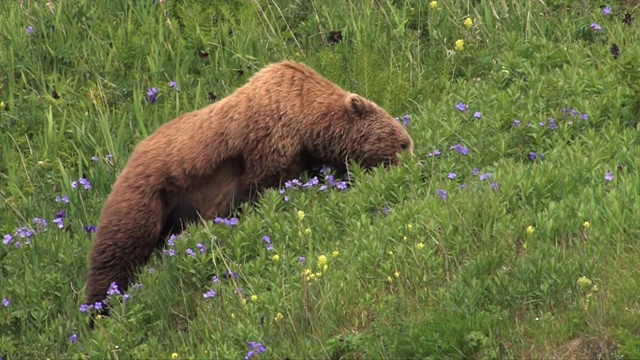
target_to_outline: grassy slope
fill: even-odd
[[[0,246],[0,297],[11,303],[0,307],[0,358],[114,357],[242,357],[249,351],[247,341],[259,341],[269,349],[262,357],[371,358],[406,356],[465,357],[640,356],[638,216],[640,191],[638,131],[638,23],[625,24],[625,1],[612,2],[609,16],[594,2],[439,1],[436,10],[426,1],[230,1],[218,6],[203,0],[157,2],[117,0],[101,2],[56,0],[54,12],[32,1],[12,2],[0,11],[0,139],[0,235],[10,234],[40,217],[48,221],[48,230]],[[87,313],[81,313],[87,251],[92,237],[82,227],[96,224],[105,197],[135,144],[169,119],[228,94],[265,64],[285,58],[303,61],[345,88],[371,98],[396,116],[411,115],[410,129],[422,168],[412,159],[400,168],[364,174],[353,168],[354,185],[346,191],[289,190],[287,203],[277,191],[267,192],[258,206],[248,210],[235,227],[211,224],[191,230],[175,243],[175,256],[156,256],[138,278],[143,289],[131,289],[129,299],[91,333],[86,331]],[[92,184],[91,190],[72,189],[71,182],[85,176]],[[156,104],[144,101],[150,87],[160,90]],[[335,45],[326,40],[332,30],[341,30],[342,40]],[[67,212],[62,230],[53,221],[60,210]],[[466,156],[450,148],[459,143],[469,149]],[[270,236],[274,249],[268,252],[261,238]],[[327,271],[319,271],[320,255],[327,257]],[[609,48],[616,43],[621,55],[614,60]],[[305,270],[322,273],[320,279],[304,276]],[[456,39],[464,39],[464,50],[454,51]],[[70,196],[69,204],[55,202],[56,196]],[[581,287],[577,280],[584,275],[592,282]],[[202,297],[210,288],[218,292],[212,299]],[[591,21],[603,26],[600,32],[589,28]],[[460,101],[469,107],[464,113],[455,108]],[[470,29],[462,24],[467,16],[474,20]],[[227,269],[239,276],[224,280]],[[543,155],[532,162],[530,151]],[[549,118],[554,118],[557,129],[550,129]],[[168,87],[173,79],[181,91]],[[201,255],[196,243],[208,249]],[[610,170],[614,180],[604,180]]]

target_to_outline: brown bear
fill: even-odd
[[[138,144],[115,184],[103,208],[96,235],[91,247],[87,280],[87,305],[103,300],[111,283],[115,282],[121,291],[126,289],[136,269],[145,263],[168,235],[183,230],[183,223],[199,219],[209,220],[217,216],[225,217],[241,202],[252,201],[261,190],[276,187],[317,165],[326,164],[344,170],[348,161],[353,160],[367,169],[380,165],[398,164],[398,154],[406,150],[413,155],[413,141],[404,127],[378,105],[356,94],[347,92],[301,63],[281,62],[266,67],[252,76],[248,82],[226,98],[201,109],[182,115],[160,127],[147,138]]]

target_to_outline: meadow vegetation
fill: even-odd
[[[639,23],[631,1],[601,1],[245,0],[213,1],[52,0],[5,1],[0,9],[0,231],[0,359],[123,358],[328,358],[332,359],[413,358],[640,358],[640,136]],[[112,317],[99,319],[93,332],[86,328],[92,310],[83,304],[88,251],[103,203],[136,143],[166,121],[225,97],[266,64],[286,59],[301,61],[344,88],[372,99],[405,124],[415,143],[415,156],[394,169],[365,172],[353,163],[347,181],[331,176],[305,177],[263,194],[258,204],[229,219],[216,219],[174,238],[137,274],[136,284],[125,293],[111,295]]]

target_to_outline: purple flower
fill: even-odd
[[[60,197],[61,196],[56,196],[55,201],[59,203],[61,202],[65,203],[69,203],[69,197],[65,195],[66,196]]]
[[[238,219],[234,217],[229,220],[229,225],[232,226],[236,226],[238,222]]]
[[[134,284],[130,287],[133,289],[138,289],[138,290],[143,288],[143,285],[141,283],[137,283],[135,284]]]
[[[601,31],[602,29],[602,27],[601,26],[594,22],[593,21],[590,25],[591,28],[596,31]]]
[[[446,200],[448,195],[446,191],[443,189],[438,189],[436,192],[436,193],[442,200]]]
[[[474,112],[473,117],[475,118],[479,118],[477,119],[481,118],[482,115],[481,112],[475,111],[477,112]]]
[[[173,249],[166,249],[164,250],[163,251],[163,255],[172,257],[175,256],[175,250]]]
[[[480,181],[484,181],[486,179],[490,179],[492,178],[492,174],[490,173],[487,173],[480,175],[479,179]]]
[[[518,119],[514,119],[513,122],[513,126],[517,126],[516,127],[520,125],[520,121]]]
[[[32,26],[28,26],[26,29],[26,33],[29,34],[31,34],[33,32],[33,28]]]
[[[87,225],[83,226],[83,229],[87,234],[92,233],[96,233],[97,229],[96,226],[92,225],[86,226]]]
[[[63,218],[61,217],[56,217],[52,222],[56,224],[58,227],[58,228],[62,229],[64,226]]]
[[[103,307],[103,305],[101,301],[98,301],[94,303],[94,308],[97,310],[101,310]]]
[[[578,114],[577,110],[573,109],[571,109],[571,116],[574,117]]]
[[[410,117],[409,115],[405,115],[403,116],[402,117],[402,123],[404,127],[408,127],[408,126],[410,122]]]
[[[91,157],[91,161],[94,162],[98,162],[99,160],[100,159],[96,156],[92,156],[94,157]]]
[[[609,171],[605,173],[604,177],[607,182],[611,182],[614,178],[613,172]]]
[[[551,130],[555,130],[557,129],[557,125],[555,124],[555,120],[552,118],[547,119],[549,120],[549,125]]]
[[[126,303],[127,303],[130,297],[130,294],[129,293],[125,293],[123,296],[123,302]]]
[[[283,201],[285,202],[289,202],[290,200],[291,199],[287,196],[284,196]]]
[[[13,236],[10,234],[6,234],[5,236],[4,234],[3,240],[3,244],[6,245],[10,243],[13,239]]]
[[[204,298],[213,298],[216,294],[215,290],[212,289],[207,292],[203,294]]]
[[[491,182],[491,186],[493,190],[498,190],[499,186],[499,184],[495,182]]]
[[[605,15],[609,15],[611,12],[611,7],[607,6],[605,6],[602,11],[603,14]]]
[[[382,212],[385,216],[389,214],[390,212],[390,208],[386,205],[382,207]]]
[[[91,185],[89,181],[88,180],[84,178],[80,178],[78,181],[79,184],[83,186],[85,190],[87,190],[91,189]]]
[[[112,282],[109,287],[107,291],[107,294],[108,296],[121,295],[121,293],[116,283],[114,282]]]
[[[146,94],[146,100],[151,103],[154,104],[155,104],[157,99],[158,89],[154,87],[149,89],[148,90]]]
[[[586,121],[588,117],[587,114],[582,114],[581,117],[582,120],[585,121]]]
[[[468,110],[468,106],[461,102],[457,103],[455,107],[460,111],[464,111]]]
[[[149,267],[147,271],[149,273],[147,274],[152,274],[154,270],[152,267]]]
[[[77,181],[72,181],[71,184],[72,188],[75,189],[76,189],[78,185]]]
[[[245,357],[245,360],[248,360],[255,356],[259,355],[259,353],[264,353],[266,352],[266,348],[260,343],[254,342],[249,341],[248,344],[250,350]]]
[[[36,227],[37,228],[41,230],[47,227],[48,225],[45,219],[39,218],[38,217],[33,219],[33,223]]]
[[[85,313],[83,312],[87,312],[90,308],[89,305],[85,304],[82,304],[79,309],[79,311]]]
[[[459,188],[462,189],[463,189],[467,186],[464,184],[465,183],[461,184]]]
[[[454,150],[459,153],[466,156],[467,155],[469,150],[468,149],[467,147],[463,147],[460,143],[450,147],[451,150]]]
[[[304,256],[300,256],[298,259],[299,264],[300,263],[304,263],[306,259],[305,258]]]
[[[175,89],[175,90],[179,90],[178,87],[177,82],[173,81],[170,81],[169,83],[169,87]]]
[[[326,191],[327,189],[327,185],[321,185],[318,190],[322,192],[322,191]]]
[[[451,172],[450,174],[449,172],[447,177],[452,180],[456,178],[457,174],[456,176],[456,173]]]
[[[339,181],[337,182],[336,183],[336,188],[341,191],[347,189],[347,183],[344,181]]]
[[[199,243],[197,243],[196,246],[199,250],[199,251],[201,254],[205,253],[207,249],[203,244]]]
[[[212,278],[212,281],[214,284],[219,282],[219,280],[217,276],[215,274]]]
[[[302,186],[303,188],[308,189],[313,187],[319,185],[319,181],[318,178],[314,176],[313,178],[312,178]]]
[[[541,122],[543,121],[539,122],[539,126],[542,127],[546,126],[545,125],[545,122]]]
[[[2,301],[3,306],[8,307],[9,307],[10,303],[8,299],[4,298]]]
[[[108,154],[106,157],[106,158],[107,161],[111,161],[113,157],[113,156],[112,154]]]
[[[194,257],[196,257],[196,255],[194,251],[190,248],[189,247],[186,251],[187,255]]]
[[[474,176],[474,177],[478,175],[479,173],[479,169],[476,167],[475,166],[472,170],[472,176]]]
[[[530,152],[529,155],[529,157],[531,161],[535,160],[537,153],[535,152]]]
[[[227,279],[232,277],[237,278],[238,278],[238,274],[229,270],[227,270],[223,275],[224,278]]]

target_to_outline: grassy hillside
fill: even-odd
[[[523,1],[325,0],[51,1],[7,1],[0,9],[0,237],[0,359],[29,358],[166,358],[328,358],[332,359],[415,358],[640,358],[640,137],[640,36],[638,14],[630,1]],[[284,59],[302,61],[344,88],[370,98],[402,120],[415,141],[416,157],[393,169],[364,172],[352,166],[347,188],[323,177],[318,185],[266,191],[257,206],[247,209],[232,222],[221,220],[192,228],[165,246],[139,274],[128,294],[112,295],[113,316],[99,319],[93,333],[86,328],[90,313],[83,305],[87,254],[103,203],[136,143],[168,120],[227,96],[264,65]]]

